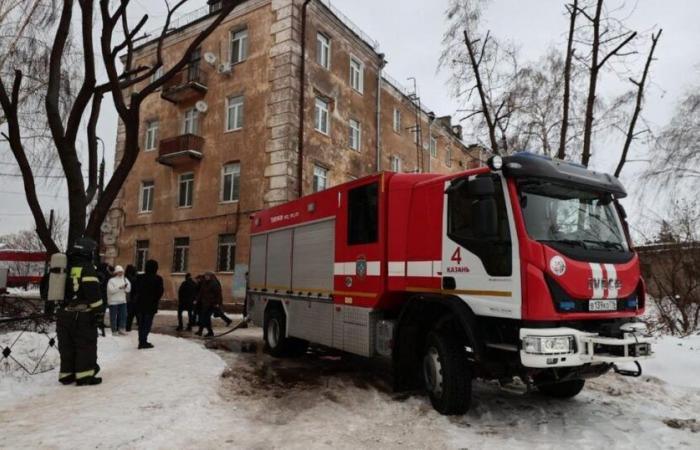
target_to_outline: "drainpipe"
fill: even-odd
[[[300,81],[299,112],[298,150],[298,166],[297,170],[298,184],[298,198],[303,197],[303,183],[304,161],[303,157],[304,153],[304,123],[305,113],[304,109],[305,91],[305,71],[306,49],[306,32],[307,10],[309,4],[312,0],[305,0],[302,7],[301,18],[301,57],[299,81]]]
[[[382,77],[382,71],[386,64],[385,55],[384,53],[378,53],[379,61],[377,76],[376,122],[376,172],[381,172],[381,156],[382,158],[381,149],[381,109]]]
[[[429,124],[428,131],[428,165],[427,170],[430,174],[432,163],[432,152],[431,148],[432,138],[432,127],[436,116],[434,112],[430,111],[428,114],[428,120]],[[437,152],[437,141],[436,143],[436,154]]]

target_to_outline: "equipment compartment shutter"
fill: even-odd
[[[293,262],[292,287],[295,292],[322,291],[326,294],[331,292],[333,288],[334,242],[335,220],[330,220],[306,225],[295,228]]]
[[[291,259],[292,237],[292,228],[280,231],[272,232],[268,235],[267,256],[267,269],[266,288],[270,291],[276,291],[285,292],[291,288]]]
[[[265,263],[267,247],[267,234],[263,235],[259,235],[251,237],[251,249],[249,275],[249,283],[252,288],[265,288]]]

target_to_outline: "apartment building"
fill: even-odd
[[[141,152],[109,215],[110,228],[104,239],[106,259],[122,265],[134,264],[141,270],[147,258],[158,260],[165,281],[167,298],[174,298],[185,273],[215,272],[222,282],[226,300],[244,297],[249,249],[249,214],[327,187],[384,170],[450,172],[479,164],[479,149],[467,149],[461,139],[461,128],[452,124],[450,118],[436,116],[385,73],[386,60],[376,44],[339,11],[320,0],[250,0],[237,7],[197,50],[187,68],[144,102],[141,117]],[[195,13],[164,39],[163,58],[165,67],[177,60],[196,34],[208,24],[221,1],[211,0],[207,9]],[[149,65],[155,61],[155,41],[139,46],[135,63]],[[123,133],[119,124],[116,159],[121,157]]]

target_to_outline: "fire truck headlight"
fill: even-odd
[[[493,170],[499,170],[501,169],[503,165],[503,161],[501,156],[495,155],[488,160],[488,166]]]
[[[563,354],[573,353],[575,351],[574,338],[573,336],[527,336],[523,338],[523,348],[526,353],[542,355]]]

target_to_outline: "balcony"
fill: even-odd
[[[175,74],[174,77],[164,84],[161,95],[162,98],[173,103],[188,101],[199,98],[205,95],[208,89],[207,84],[207,73],[198,65],[191,65]]]
[[[177,166],[179,167],[191,165],[202,159],[203,155],[202,151],[204,143],[204,138],[193,134],[186,134],[162,140],[159,142],[159,154],[157,160],[161,164],[173,167]]]

